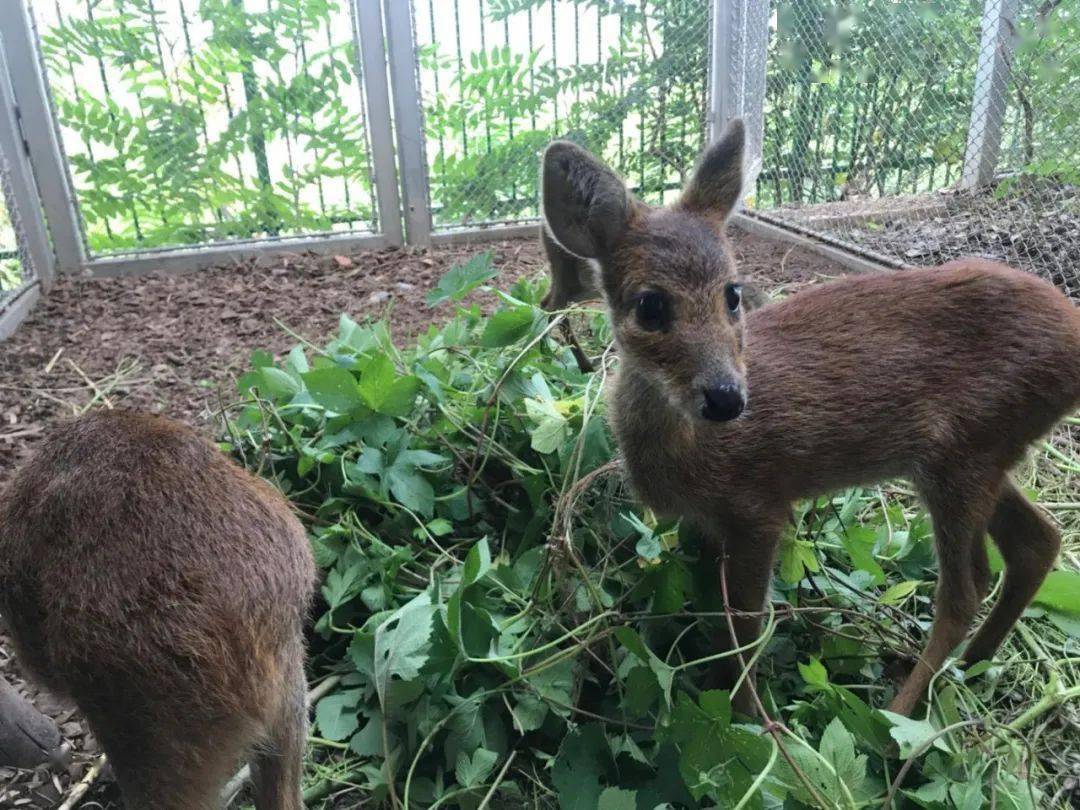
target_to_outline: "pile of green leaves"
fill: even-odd
[[[1062,751],[1069,729],[1060,707],[1077,694],[1076,642],[1079,593],[1076,573],[1058,572],[998,666],[940,675],[926,716],[910,720],[879,711],[891,694],[888,665],[917,651],[924,637],[935,578],[928,522],[902,490],[855,490],[800,506],[784,545],[774,599],[761,645],[746,653],[760,663],[759,689],[776,729],[733,713],[728,692],[709,689],[708,666],[718,658],[710,638],[725,619],[715,576],[698,565],[698,540],[682,527],[659,521],[631,501],[612,462],[616,448],[604,422],[602,390],[610,359],[594,374],[582,373],[537,304],[542,290],[525,281],[502,293],[492,316],[459,301],[493,275],[487,256],[450,271],[429,299],[449,321],[431,328],[405,351],[393,345],[385,323],[362,325],[342,316],[338,336],[323,348],[300,344],[278,363],[260,352],[239,385],[245,398],[231,413],[228,447],[250,466],[278,482],[306,518],[324,576],[312,642],[313,683],[334,676],[336,686],[317,702],[306,793],[311,807],[334,793],[396,806],[504,806],[513,803],[580,808],[878,806],[890,795],[898,806],[1031,808],[1045,806],[1064,777],[1043,753],[1042,740]],[[600,355],[610,336],[600,313],[585,313],[586,345]],[[1043,662],[1030,666],[1024,638],[1035,635]],[[1024,735],[1037,725],[1043,738],[1035,745]]]

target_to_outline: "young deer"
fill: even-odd
[[[1080,403],[1080,312],[1048,282],[985,260],[960,260],[938,268],[856,276],[814,288],[743,316],[740,288],[722,229],[741,194],[744,129],[738,121],[705,153],[677,203],[654,209],[633,198],[616,175],[571,142],[553,142],[542,157],[542,199],[547,230],[563,249],[597,264],[621,361],[610,399],[612,423],[633,487],[644,502],[660,513],[679,515],[703,532],[713,553],[725,556],[730,600],[736,610],[761,613],[766,598],[779,536],[794,500],[904,475],[914,481],[932,516],[940,568],[935,621],[926,649],[890,707],[909,715],[950,653],[964,638],[990,583],[983,535],[988,529],[1005,561],[1004,583],[997,604],[962,654],[967,663],[991,657],[1054,564],[1060,540],[1053,526],[1006,477],[1028,446]],[[743,645],[757,637],[761,618],[743,614],[734,620],[736,641]],[[730,686],[738,674],[738,662],[726,657],[722,676]],[[750,713],[748,691],[736,694],[736,706]]]
[[[112,763],[128,809],[202,810],[220,807],[220,791],[245,755],[250,755],[258,810],[294,810],[301,807],[300,778],[306,733],[303,627],[314,584],[314,566],[306,533],[279,492],[239,468],[189,428],[161,417],[119,411],[90,413],[57,429],[19,472],[0,501],[0,613],[9,624],[19,657],[48,687],[71,696],[84,713]]]

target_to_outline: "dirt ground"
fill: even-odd
[[[517,240],[466,247],[446,247],[427,251],[391,250],[326,257],[295,255],[216,268],[195,274],[95,280],[68,278],[59,281],[47,298],[0,349],[0,487],[54,421],[96,406],[120,404],[163,412],[212,433],[215,411],[235,397],[234,379],[257,348],[283,354],[297,343],[297,334],[319,345],[333,332],[343,311],[358,320],[388,312],[395,340],[407,341],[448,310],[430,310],[423,299],[444,272],[477,252],[490,250],[500,274],[494,283],[506,287],[519,277],[543,273],[546,268],[537,240]],[[35,689],[23,680],[4,639],[0,636],[0,677],[6,678],[57,721],[71,751],[67,765],[27,772],[0,768],[0,807],[56,808],[98,756],[93,738],[73,708]],[[808,251],[733,231],[733,244],[741,270],[766,290],[786,290],[844,273],[842,268]],[[119,807],[107,771],[79,806],[86,808]],[[477,299],[491,307],[491,296]]]

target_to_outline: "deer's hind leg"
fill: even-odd
[[[266,738],[255,751],[251,759],[251,766],[256,810],[298,810],[302,809],[301,780],[307,729],[306,684],[302,665],[302,654],[298,651],[284,682],[277,709],[271,717]]]
[[[115,772],[127,810],[219,810],[222,806],[221,789],[235,771],[244,749],[244,734],[237,734],[234,724],[207,725],[196,728],[180,723],[168,722],[159,716],[134,714],[118,719],[114,716],[97,716],[88,712],[91,727],[101,741]]]
[[[1001,593],[991,612],[968,645],[963,655],[965,662],[972,663],[992,657],[1038,589],[1055,562],[1060,546],[1060,536],[1055,528],[1012,482],[1006,482],[1002,489],[989,525],[990,533],[1005,562],[1005,572]]]
[[[1001,478],[987,473],[973,472],[969,466],[965,471],[948,470],[937,474],[922,474],[916,480],[932,518],[939,573],[934,603],[935,615],[929,639],[919,659],[890,706],[890,711],[908,716],[924,697],[932,679],[950,654],[964,639],[985,595],[989,577],[983,538],[996,501]]]

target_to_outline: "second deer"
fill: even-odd
[[[55,430],[0,495],[0,611],[10,627],[20,661],[52,689],[74,698],[107,753],[129,810],[209,810],[222,806],[221,791],[243,757],[250,757],[257,810],[300,810],[300,781],[307,726],[303,627],[314,584],[314,565],[306,533],[282,495],[231,462],[188,427],[154,415],[115,411],[90,413]]]
[[[989,587],[990,573],[983,537],[988,530],[1006,563],[1003,586],[995,607],[961,654],[968,663],[992,656],[1054,564],[1061,543],[1054,527],[1007,477],[1030,445],[1080,404],[1080,311],[1046,281],[987,261],[963,260],[936,268],[857,276],[816,287],[745,315],[740,284],[723,229],[741,194],[744,129],[738,121],[703,156],[677,203],[656,209],[636,200],[617,176],[576,144],[555,141],[544,153],[541,178],[545,228],[559,248],[596,266],[613,327],[620,364],[610,396],[611,421],[633,488],[658,513],[679,516],[702,531],[718,561],[724,558],[736,638],[725,632],[722,644],[745,644],[757,637],[781,532],[794,500],[902,476],[913,481],[931,513],[940,568],[935,621],[925,650],[891,704],[891,710],[910,715],[950,653],[963,641]],[[571,301],[590,285],[573,278],[566,261],[558,256],[550,302]],[[752,713],[751,696],[744,687],[734,698],[738,709]],[[722,676],[730,687],[741,670],[729,656]]]

